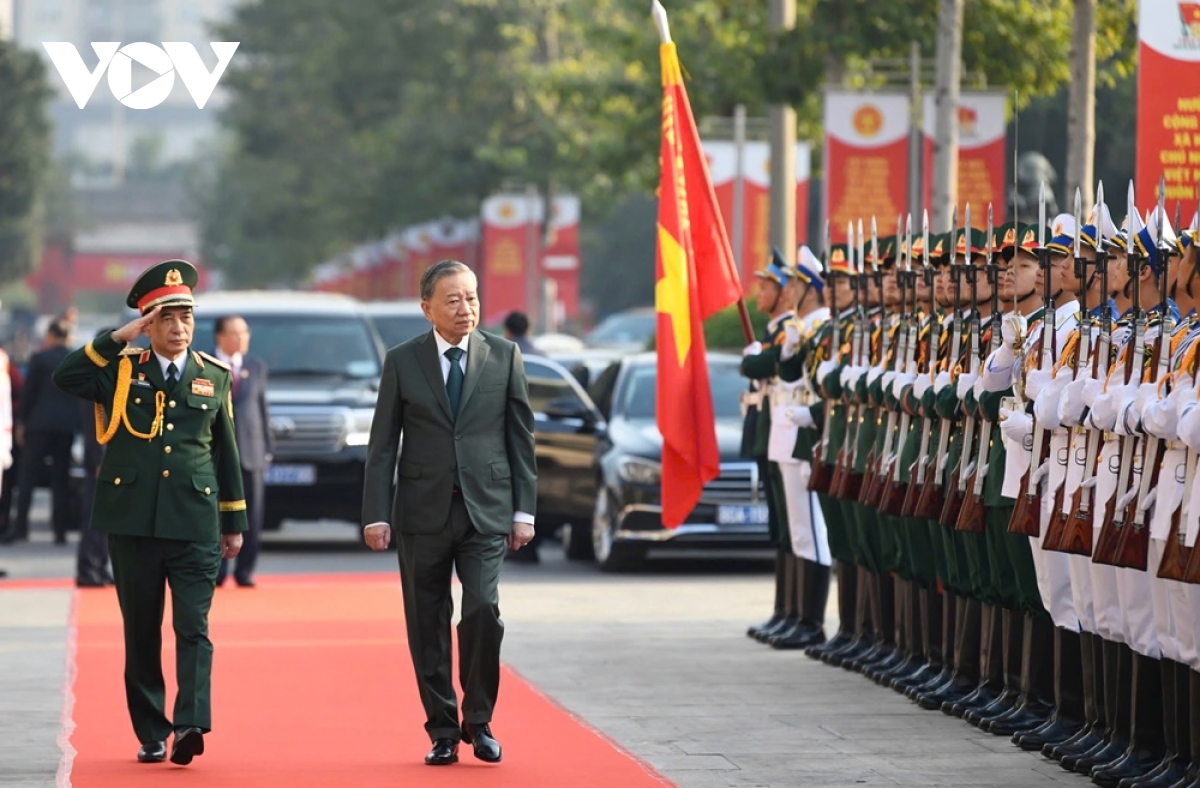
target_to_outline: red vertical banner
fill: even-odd
[[[743,145],[743,199],[742,248],[733,250],[737,259],[743,287],[748,289],[754,280],[754,272],[761,269],[770,256],[769,228],[770,214],[770,160],[768,142],[752,141]],[[734,235],[734,195],[736,180],[736,146],[730,141],[712,141],[703,145],[722,217],[732,239]],[[797,243],[804,243],[807,235],[811,150],[807,142],[796,145],[796,191]]]
[[[1200,180],[1200,0],[1139,0],[1139,56],[1137,124],[1136,185],[1138,205],[1151,206],[1156,200],[1160,176],[1165,177],[1167,216],[1173,216],[1177,201],[1183,200],[1181,214],[1186,222],[1196,208],[1196,185]]]
[[[407,252],[407,273],[408,281],[405,290],[419,298],[420,290],[420,280],[424,271],[436,260],[433,256],[430,227],[428,223],[408,227],[404,232],[404,241]]]
[[[986,217],[986,206],[992,203],[994,222],[998,225],[1005,221],[1006,116],[1007,94],[980,92],[962,92],[960,96],[958,116],[959,131],[958,214],[961,223],[965,214],[965,206],[970,203],[974,220]],[[934,131],[936,127],[936,104],[933,96],[925,95],[923,110],[923,204],[931,206],[934,147]]]
[[[845,243],[847,223],[876,216],[882,227],[888,227],[907,206],[909,98],[902,94],[830,91],[825,94],[825,215],[830,223],[831,242]]]
[[[551,214],[544,247],[541,257],[541,271],[544,278],[555,285],[551,294],[553,301],[546,312],[549,326],[557,326],[564,321],[577,317],[579,308],[579,280],[581,261],[579,242],[579,231],[581,215],[581,201],[577,195],[557,195],[551,199]]]
[[[500,322],[507,313],[512,310],[529,311],[527,300],[527,267],[531,253],[530,244],[538,241],[544,208],[541,199],[520,194],[502,194],[487,198],[482,205],[481,214],[482,257],[481,296],[484,309],[483,324],[490,325]]]

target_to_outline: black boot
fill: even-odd
[[[834,637],[821,644],[809,647],[805,652],[807,656],[818,659],[822,658],[824,654],[837,651],[849,645],[854,637],[854,622],[857,593],[857,568],[851,563],[839,561],[837,567],[837,579],[839,628]]]
[[[830,567],[805,559],[795,559],[800,568],[799,597],[797,604],[800,615],[799,624],[792,632],[780,635],[777,639],[770,641],[773,648],[785,650],[804,649],[825,643],[824,618],[828,600],[830,580]]]
[[[855,574],[857,582],[854,632],[854,636],[850,643],[841,649],[829,652],[822,656],[823,661],[835,666],[841,667],[848,661],[860,658],[873,646],[875,640],[874,629],[871,618],[870,588],[872,583],[872,573],[863,566],[857,566]]]
[[[955,667],[950,679],[943,685],[932,691],[918,694],[916,700],[921,707],[929,710],[940,709],[943,703],[960,700],[972,691],[979,679],[980,633],[981,619],[979,602],[973,598],[959,597],[957,602],[954,656]]]
[[[1005,608],[1000,611],[1000,628],[1001,632],[1003,689],[999,696],[989,704],[979,708],[965,709],[962,715],[963,719],[973,725],[978,726],[982,720],[998,717],[1013,708],[1020,702],[1021,696],[1022,663],[1024,634],[1024,616],[1020,611]]]
[[[941,656],[941,669],[925,683],[912,687],[905,692],[906,696],[915,701],[919,694],[931,692],[939,688],[949,681],[954,671],[954,657],[955,627],[957,619],[957,597],[952,591],[944,590],[939,596],[940,603],[935,611],[938,615],[939,624],[934,629],[940,633],[938,650]]]
[[[1103,788],[1114,788],[1124,779],[1144,777],[1164,758],[1165,744],[1163,737],[1163,717],[1161,708],[1162,692],[1162,660],[1137,654],[1133,663],[1133,712],[1130,745],[1124,754],[1116,761],[1094,767],[1090,774],[1092,781]]]
[[[1119,788],[1169,788],[1184,779],[1190,764],[1189,712],[1184,699],[1189,693],[1189,672],[1186,666],[1165,658],[1161,660],[1162,708],[1162,723],[1166,750],[1164,759],[1152,770],[1140,778],[1126,778],[1119,783]]]
[[[888,685],[897,672],[907,669],[910,673],[916,666],[909,666],[909,661],[912,657],[914,647],[910,600],[912,589],[911,581],[896,576],[893,581],[893,625],[895,648],[891,657],[863,672],[878,684]]]
[[[992,604],[982,603],[981,608],[982,619],[980,633],[980,680],[974,690],[961,700],[944,703],[941,708],[943,712],[952,716],[962,717],[967,710],[984,708],[996,700],[1003,690],[1003,638],[1000,608]]]
[[[891,577],[880,573],[869,573],[867,586],[869,615],[874,638],[867,650],[855,658],[845,659],[841,667],[858,672],[887,658],[894,649],[894,628],[891,591],[892,587]]]
[[[920,649],[924,657],[924,662],[920,669],[912,674],[898,678],[892,683],[892,687],[908,696],[912,690],[925,684],[939,674],[942,668],[941,633],[941,608],[942,598],[936,589],[917,588],[917,625],[919,629]]]
[[[1128,749],[1132,719],[1132,674],[1133,652],[1122,643],[1105,640],[1103,662],[1105,693],[1105,713],[1108,721],[1107,734],[1103,744],[1079,756],[1066,756],[1059,761],[1063,767],[1088,776],[1094,767],[1110,763],[1120,757]]]
[[[981,721],[979,727],[995,735],[1008,736],[1034,729],[1044,723],[1052,714],[1054,656],[1053,639],[1054,626],[1048,615],[1027,616],[1022,661],[1022,701],[1006,714]]]
[[[1076,735],[1061,743],[1047,743],[1043,748],[1043,755],[1060,761],[1064,756],[1083,754],[1103,743],[1106,728],[1102,673],[1102,638],[1098,635],[1081,631],[1080,655],[1081,659],[1084,725]]]
[[[783,579],[783,619],[773,629],[763,631],[757,638],[760,642],[769,643],[783,635],[790,633],[799,625],[799,609],[797,605],[798,563],[791,551],[781,551],[784,566]]]
[[[881,677],[880,683],[897,689],[899,682],[922,674],[929,675],[926,669],[927,661],[924,645],[921,610],[920,591],[916,581],[908,581],[904,599],[905,613],[904,619],[906,650],[906,657],[904,662]]]
[[[1030,732],[1014,734],[1013,742],[1023,749],[1033,751],[1041,750],[1048,745],[1055,745],[1066,742],[1082,730],[1084,726],[1084,707],[1083,694],[1084,677],[1082,665],[1082,642],[1079,633],[1056,626],[1054,633],[1054,674],[1053,678],[1055,711],[1045,724]]]
[[[785,616],[785,609],[784,594],[785,590],[786,556],[783,550],[778,550],[775,559],[775,597],[773,613],[769,619],[759,624],[748,627],[747,636],[757,639],[761,639],[763,633],[773,630],[781,624]]]

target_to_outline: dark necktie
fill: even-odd
[[[464,381],[464,373],[459,362],[464,353],[463,349],[456,347],[451,347],[446,350],[444,354],[450,361],[450,368],[446,383],[446,388],[451,408],[452,414],[457,415]]]
[[[167,376],[166,380],[169,392],[173,392],[178,380],[178,368],[174,362],[171,362],[167,368]]]

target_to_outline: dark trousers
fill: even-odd
[[[107,535],[93,530],[90,524],[97,483],[94,477],[85,477],[82,487],[79,524],[80,537],[77,549],[77,566],[76,575],[77,579],[96,581],[104,579],[108,574],[109,552]]]
[[[431,739],[461,739],[457,699],[453,685],[450,623],[453,611],[451,584],[452,570],[457,573],[462,589],[461,620],[457,628],[459,651],[459,679],[463,690],[462,721],[474,724],[490,723],[498,692],[500,673],[499,657],[503,631],[498,602],[498,579],[508,540],[502,535],[482,535],[474,528],[462,498],[455,495],[445,526],[435,534],[398,534],[398,552],[408,641],[426,718],[425,728]]]
[[[10,535],[19,538],[27,538],[29,534],[28,517],[34,488],[44,469],[49,474],[53,503],[52,525],[55,538],[60,541],[65,538],[70,525],[69,473],[73,433],[47,430],[26,430],[22,461],[18,474],[17,509]]]
[[[247,506],[248,529],[243,535],[243,545],[237,557],[232,563],[235,580],[240,583],[249,582],[252,578],[259,556],[262,528],[264,519],[265,475],[262,470],[250,471],[243,469],[242,474],[244,493]],[[227,559],[222,559],[217,581],[220,585],[226,579],[231,561]]]
[[[196,727],[207,733],[211,728],[211,677],[213,646],[208,637],[208,618],[220,556],[220,542],[195,542],[147,537],[109,535],[109,544],[119,604],[122,612],[126,660],[124,677],[128,708],[135,733],[141,743],[164,740],[175,728]],[[176,641],[176,673],[178,688],[172,720],[165,715],[165,687],[162,665],[162,626],[166,585],[170,584],[173,606],[173,625]]]

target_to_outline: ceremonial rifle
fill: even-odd
[[[836,405],[822,392],[823,425],[821,438],[815,450],[808,487],[809,491],[826,493],[830,491],[833,474],[832,466],[825,463],[831,439],[831,427]],[[838,308],[835,275],[831,268],[829,223],[827,218],[824,227],[823,240],[824,246],[821,258],[821,265],[829,287],[831,310],[826,358],[832,360],[837,359],[841,351],[841,316]],[[822,381],[816,380],[816,387],[819,391]]]
[[[1132,298],[1133,332],[1126,368],[1125,384],[1130,385],[1141,380],[1145,354],[1146,316],[1140,302],[1140,280],[1141,258],[1135,242],[1137,216],[1132,181],[1130,181],[1127,194],[1127,260]],[[1117,506],[1130,487],[1133,462],[1141,441],[1133,436],[1123,436],[1121,440],[1118,482],[1111,501],[1106,507],[1106,511],[1093,555],[1093,563],[1115,565],[1120,538],[1125,522],[1127,506]]]
[[[1133,525],[1123,530],[1116,550],[1115,565],[1145,571],[1148,563],[1149,529],[1146,521],[1148,505],[1146,501],[1151,489],[1157,487],[1165,445],[1158,436],[1147,433],[1142,437],[1144,448],[1141,479],[1138,493],[1126,514],[1125,522]],[[1155,253],[1159,262],[1159,289],[1161,316],[1158,336],[1154,345],[1155,373],[1154,382],[1162,381],[1167,386],[1161,392],[1164,397],[1169,391],[1172,337],[1175,325],[1174,316],[1169,303],[1167,267],[1169,250],[1164,243],[1165,203],[1165,176],[1160,176],[1157,212],[1158,231],[1155,243]]]
[[[972,470],[976,417],[966,412],[963,433],[963,442],[958,464],[953,476],[954,486],[947,496],[941,519],[943,525],[960,530],[983,530],[976,527],[975,514],[968,499]],[[966,372],[978,375],[979,365],[981,326],[978,307],[978,275],[981,271],[975,266],[968,246],[963,272],[969,277],[971,293],[971,316],[969,322],[969,340]]]
[[[1041,533],[1040,516],[1040,499],[1038,485],[1032,482],[1033,477],[1043,463],[1048,460],[1049,442],[1043,425],[1035,420],[1030,468],[1022,479],[1020,492],[1009,525],[1009,532],[1032,537],[1039,537]],[[1045,230],[1046,218],[1045,185],[1042,181],[1039,194],[1038,257],[1043,276],[1043,314],[1040,338],[1039,370],[1051,370],[1056,349],[1056,320],[1055,307],[1050,280],[1050,255],[1045,246]],[[1019,254],[1021,238],[1016,238],[1017,250],[1014,254],[1014,262]],[[1018,359],[1017,363],[1023,364],[1024,359]]]
[[[1078,378],[1080,370],[1087,368],[1092,322],[1088,307],[1088,263],[1081,253],[1082,218],[1081,213],[1081,192],[1077,186],[1074,207],[1075,233],[1073,249],[1074,272],[1079,285],[1080,318],[1077,330],[1078,336],[1073,367],[1074,377]],[[1070,511],[1064,511],[1064,504],[1071,503],[1066,494],[1067,485],[1065,480],[1058,490],[1043,544],[1045,550],[1062,551],[1067,525],[1072,520]],[[1077,442],[1086,439],[1087,432],[1080,424],[1070,427],[1066,455],[1068,466],[1066,477],[1070,476],[1071,464],[1075,462],[1075,453],[1081,449]]]
[[[855,242],[853,222],[848,222],[847,231],[849,257],[852,269],[856,274],[853,280],[855,306],[851,365],[864,366],[867,362],[863,356],[869,356],[871,339],[865,312],[866,308],[867,278],[861,237]],[[842,473],[834,486],[837,498],[849,501],[858,500],[863,484],[863,474],[857,471],[858,463],[858,441],[865,410],[865,404],[854,402],[849,391],[843,391],[848,403],[847,437],[839,456],[838,470]]]
[[[882,513],[901,516],[908,486],[901,478],[901,458],[911,425],[911,414],[903,405],[901,397],[897,396],[897,406],[901,412],[899,416],[900,426],[895,438],[896,444],[893,451],[889,456],[889,472],[881,507]],[[921,317],[918,304],[916,283],[919,273],[912,270],[913,253],[910,247],[903,276],[911,302],[911,308],[907,313],[908,320],[905,352],[901,371],[903,375],[916,377],[916,349],[919,339]],[[927,265],[930,253],[928,211],[923,214],[922,241],[923,264]]]
[[[927,480],[930,444],[934,414],[926,413],[922,417],[922,429],[917,459],[910,470],[910,482],[901,515],[906,517],[913,516],[927,516],[918,513],[922,499],[926,497]],[[918,371],[918,375],[929,375],[932,379],[936,374],[937,360],[941,342],[942,324],[935,297],[935,284],[936,270],[932,263],[932,256],[926,253],[922,273],[931,301],[929,315],[929,332],[927,337],[924,368]],[[952,248],[957,220],[957,205],[952,210],[950,242]],[[954,248],[950,249],[950,256],[954,259]],[[967,212],[969,223],[969,206]]]
[[[993,425],[987,418],[980,418],[979,445],[971,481],[971,494],[956,525],[956,530],[981,533],[985,531],[986,525],[983,498],[984,483],[987,470]],[[985,273],[991,289],[990,319],[991,333],[988,349],[982,354],[980,365],[998,349],[1002,340],[998,298],[998,267],[993,262],[993,211],[990,203],[988,209]]]

